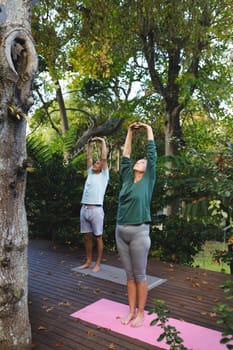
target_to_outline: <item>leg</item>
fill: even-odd
[[[127,287],[129,307],[129,311],[128,315],[124,318],[121,319],[122,324],[127,324],[135,317],[136,313],[136,283],[133,276],[131,259],[129,251],[128,228],[129,227],[125,227],[117,226],[116,231],[116,239],[117,247],[120,257],[120,258],[125,270],[127,278]]]
[[[102,258],[103,250],[103,240],[102,236],[104,219],[104,211],[102,207],[95,207],[90,211],[91,215],[90,218],[94,235],[95,235],[97,246],[97,259],[94,267],[92,271],[95,272],[99,272],[100,270],[100,266]]]
[[[92,233],[85,233],[85,245],[86,257],[86,261],[83,265],[79,266],[79,269],[83,269],[88,268],[91,266],[92,260]]]
[[[137,327],[143,325],[144,315],[144,310],[146,303],[147,299],[148,289],[146,277],[147,258],[150,246],[149,225],[141,225],[137,232],[135,229],[134,239],[131,241],[130,250],[132,258],[132,262],[133,270],[136,282],[137,292],[137,304],[138,308],[137,315],[131,326]]]
[[[137,327],[142,326],[144,319],[144,309],[146,304],[148,291],[147,283],[146,281],[144,282],[138,282],[136,283],[137,293],[138,306],[137,315],[135,319],[132,323],[133,328],[134,327]]]
[[[95,272],[99,272],[100,270],[100,266],[102,258],[103,250],[103,242],[102,235],[98,235],[100,236],[96,236],[97,248],[97,256],[96,263],[92,271]]]
[[[89,209],[88,209],[84,206],[82,206],[80,212],[80,232],[84,234],[84,238],[86,255],[86,262],[78,268],[81,269],[89,268],[91,266],[92,260],[92,230],[91,225],[89,219]]]
[[[124,318],[121,319],[121,323],[124,324],[128,324],[136,315],[136,292],[137,292],[136,288],[136,284],[134,280],[128,280],[127,283],[128,298],[129,306],[129,311],[128,315]]]

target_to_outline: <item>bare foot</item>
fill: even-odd
[[[144,316],[143,314],[141,315],[138,314],[136,318],[134,320],[131,325],[133,327],[138,327],[142,326],[144,320]]]
[[[77,268],[82,269],[90,268],[91,267],[91,263],[86,263],[82,265]]]
[[[121,323],[125,325],[127,325],[131,320],[135,318],[135,313],[134,312],[130,312],[126,317],[121,319]]]
[[[99,272],[100,270],[100,265],[95,265],[93,269],[92,268],[92,272]]]

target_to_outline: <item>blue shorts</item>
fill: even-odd
[[[88,206],[84,204],[83,204],[81,208],[80,215],[80,232],[83,233],[92,233],[96,236],[98,236],[102,235],[103,231],[104,215],[104,211],[102,206]]]

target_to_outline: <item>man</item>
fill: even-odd
[[[107,152],[105,140],[99,137],[95,137],[88,142],[87,149],[87,165],[88,175],[85,184],[81,202],[82,204],[80,215],[80,232],[85,234],[86,262],[78,268],[83,269],[91,267],[92,261],[92,235],[95,236],[97,244],[97,257],[95,265],[92,271],[97,272],[99,271],[102,258],[103,248],[103,242],[102,235],[103,231],[104,215],[103,205],[104,197],[109,179],[109,171],[107,161]],[[101,160],[98,160],[93,164],[91,143],[96,141],[101,143]]]

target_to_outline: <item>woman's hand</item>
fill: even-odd
[[[142,128],[146,129],[151,128],[151,126],[145,123],[139,122],[135,122],[133,123],[128,127],[133,130],[136,129],[141,129],[139,128],[143,129]]]
[[[143,123],[137,122],[135,122],[131,124],[128,129],[133,132],[133,131],[138,129],[143,128]]]
[[[129,129],[132,133],[134,130],[141,129],[145,129],[147,132],[147,138],[148,140],[152,140],[154,139],[152,127],[149,125],[145,123],[139,122],[136,122],[132,123],[129,127]]]

